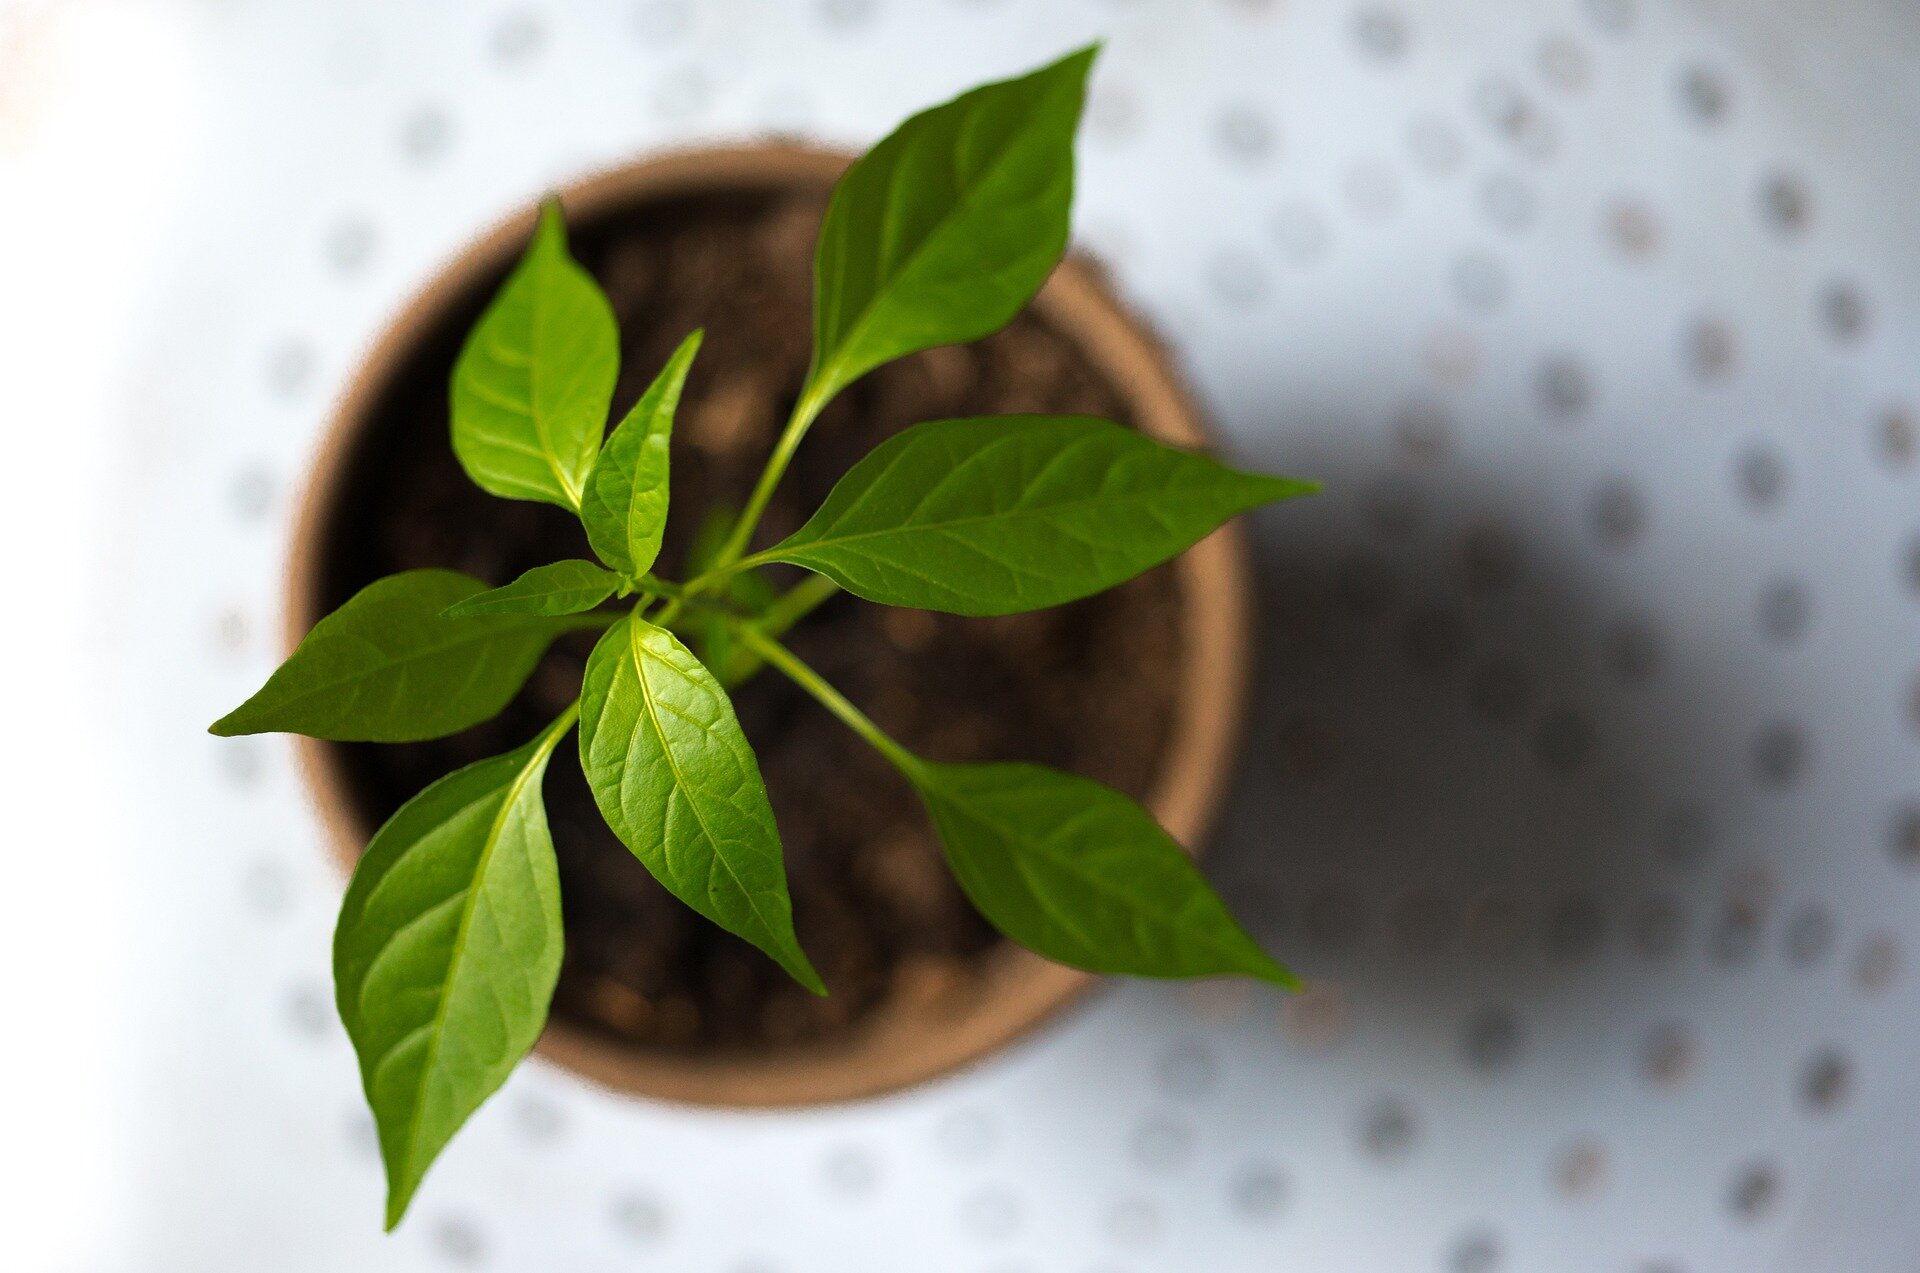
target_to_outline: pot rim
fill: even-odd
[[[1021,1039],[1087,995],[1097,979],[1006,942],[984,961],[980,989],[957,1002],[883,1006],[853,1032],[822,1044],[757,1055],[674,1056],[635,1049],[564,1021],[550,1020],[536,1048],[543,1057],[614,1090],[694,1105],[745,1108],[810,1106],[880,1096],[967,1068]],[[1196,852],[1223,802],[1239,742],[1250,665],[1251,577],[1244,533],[1231,522],[1176,559],[1184,637],[1176,711],[1147,807],[1176,840]],[[283,639],[289,652],[321,616],[320,565],[344,478],[365,419],[420,339],[448,318],[479,279],[507,268],[530,235],[538,209],[530,205],[495,223],[439,268],[370,343],[323,427],[301,496],[288,554]],[[1064,333],[1129,402],[1141,431],[1178,446],[1205,447],[1212,437],[1162,344],[1115,298],[1097,266],[1076,252],[1060,264],[1032,305]],[[775,142],[669,150],[594,172],[555,191],[572,222],[636,202],[721,190],[830,186],[854,156],[798,143]],[[350,872],[365,847],[331,742],[296,737],[301,775],[338,861]]]

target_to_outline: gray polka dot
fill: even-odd
[[[1842,280],[1829,283],[1817,297],[1817,311],[1820,327],[1828,337],[1838,344],[1854,344],[1865,336],[1870,322],[1869,303],[1860,288],[1851,281]]]
[[[1731,109],[1732,91],[1725,77],[1718,70],[1704,64],[1696,63],[1683,69],[1678,80],[1678,94],[1682,109],[1688,117],[1703,125],[1716,125],[1724,121]]]
[[[868,1149],[854,1145],[844,1145],[831,1150],[823,1164],[823,1177],[830,1190],[845,1197],[861,1197],[871,1193],[878,1182],[879,1168],[874,1156]]]
[[[1656,842],[1662,857],[1681,869],[1694,869],[1710,856],[1718,839],[1717,830],[1711,815],[1703,808],[1694,804],[1681,804],[1673,807],[1662,816],[1656,829]]]
[[[865,27],[871,23],[877,9],[876,0],[816,0],[816,10],[824,26],[835,31],[852,31]]]
[[[639,1242],[649,1242],[661,1238],[668,1229],[668,1219],[665,1207],[656,1197],[642,1193],[625,1193],[614,1199],[610,1207],[609,1216],[615,1231],[628,1240]]]
[[[1511,1069],[1517,1062],[1523,1050],[1524,1036],[1519,1018],[1512,1010],[1504,1007],[1489,1007],[1478,1012],[1468,1020],[1464,1034],[1463,1053],[1470,1068],[1484,1074],[1500,1073]]]
[[[1911,408],[1903,403],[1890,406],[1879,415],[1875,429],[1877,448],[1881,462],[1891,469],[1903,469],[1909,466],[1920,453],[1920,425],[1917,425]]]
[[[1736,1171],[1729,1193],[1729,1207],[1737,1219],[1749,1222],[1757,1222],[1770,1216],[1778,1209],[1783,1191],[1783,1185],[1778,1168],[1769,1163],[1760,1162],[1747,1165]]]
[[[565,1129],[565,1119],[559,1107],[550,1101],[536,1097],[523,1097],[517,1103],[514,1111],[516,1128],[522,1139],[533,1144],[548,1144],[559,1138]]]
[[[1499,259],[1486,252],[1468,251],[1456,259],[1451,271],[1453,289],[1460,300],[1468,309],[1481,313],[1490,313],[1499,309],[1507,300],[1510,284],[1506,268]]]
[[[1538,52],[1537,61],[1542,80],[1561,92],[1579,92],[1588,86],[1592,77],[1592,62],[1588,53],[1576,40],[1564,35],[1553,35],[1543,39]]]
[[[1382,7],[1374,6],[1363,9],[1356,15],[1354,23],[1354,37],[1357,45],[1367,55],[1383,61],[1397,60],[1405,55],[1409,41],[1406,21],[1397,11]]]
[[[1390,475],[1376,480],[1365,490],[1364,499],[1369,520],[1382,535],[1390,539],[1405,539],[1418,530],[1424,519],[1424,505],[1419,488],[1406,479]]]
[[[1535,379],[1536,396],[1545,415],[1556,421],[1569,421],[1583,415],[1592,403],[1594,392],[1591,377],[1579,359],[1571,354],[1551,354],[1542,360]]]
[[[490,50],[494,58],[504,65],[518,65],[533,59],[544,46],[546,39],[545,29],[537,17],[527,12],[515,12],[504,17],[494,29],[490,42]]]
[[[364,219],[349,218],[336,223],[327,233],[324,245],[324,253],[328,266],[341,276],[349,276],[357,273],[365,267],[373,255],[375,240],[374,228]]]
[[[298,396],[308,387],[314,368],[314,356],[312,350],[303,340],[292,339],[281,342],[269,352],[266,367],[268,388],[277,396],[291,398]]]
[[[1370,221],[1383,221],[1397,212],[1401,204],[1400,181],[1389,168],[1378,162],[1363,162],[1352,168],[1345,177],[1343,187],[1348,205],[1357,218]]]
[[[1406,891],[1393,902],[1389,911],[1388,924],[1397,952],[1408,958],[1429,959],[1444,950],[1453,937],[1456,918],[1448,898],[1436,889],[1425,888]]]
[[[1746,504],[1755,511],[1767,511],[1776,506],[1784,496],[1788,479],[1785,464],[1777,454],[1764,446],[1755,444],[1746,448],[1735,458],[1735,487]]]
[[[221,769],[229,783],[240,788],[250,788],[258,783],[264,773],[264,757],[261,744],[257,740],[249,738],[221,739],[219,757]]]
[[[1531,187],[1514,174],[1496,171],[1484,180],[1479,191],[1479,206],[1481,214],[1491,226],[1505,233],[1517,234],[1531,227],[1537,219],[1539,209],[1538,198]]]
[[[1596,491],[1589,504],[1589,522],[1595,536],[1604,547],[1617,550],[1632,548],[1645,537],[1648,517],[1646,505],[1636,489],[1625,480],[1616,478],[1606,482]]]
[[[1717,963],[1728,966],[1742,966],[1750,962],[1757,953],[1761,942],[1763,915],[1754,908],[1735,901],[1723,907],[1712,934],[1711,951]]]
[[[1812,602],[1805,585],[1794,579],[1780,579],[1769,584],[1761,594],[1758,606],[1758,616],[1760,629],[1770,640],[1783,645],[1797,644],[1805,635],[1811,621]]]
[[[1920,598],[1920,533],[1916,533],[1908,542],[1904,551],[1904,572],[1906,589],[1916,598]]]
[[[1244,163],[1254,163],[1267,159],[1278,146],[1275,128],[1258,108],[1248,105],[1235,105],[1224,109],[1215,122],[1214,137],[1222,152],[1232,159]]]
[[[1394,441],[1399,452],[1409,460],[1422,465],[1435,465],[1447,459],[1453,450],[1453,420],[1444,405],[1430,399],[1422,399],[1406,405],[1395,417],[1393,429]]]
[[[1406,140],[1409,153],[1420,168],[1435,176],[1445,176],[1458,170],[1464,160],[1465,148],[1456,131],[1443,120],[1428,115],[1415,120],[1408,126]]]
[[[1495,891],[1481,894],[1469,904],[1466,914],[1465,932],[1468,946],[1478,954],[1487,957],[1500,957],[1513,954],[1524,939],[1525,919],[1519,902],[1507,893]]]
[[[674,42],[686,34],[692,23],[692,7],[689,0],[645,0],[635,9],[635,28],[642,41],[650,45],[663,46]]]
[[[1558,133],[1553,123],[1517,84],[1501,76],[1489,76],[1478,83],[1473,92],[1473,103],[1477,112],[1493,132],[1530,159],[1546,159],[1558,150]]]
[[[1337,883],[1318,887],[1309,897],[1302,909],[1301,916],[1303,934],[1316,948],[1329,953],[1342,953],[1350,950],[1360,943],[1364,935],[1365,915],[1359,898],[1353,890]]]
[[[1212,1047],[1197,1041],[1184,1041],[1173,1045],[1163,1052],[1155,1068],[1156,1084],[1162,1092],[1176,1099],[1191,1101],[1203,1098],[1213,1093],[1219,1084],[1219,1062]]]
[[[1125,85],[1097,79],[1089,89],[1085,112],[1086,128],[1090,139],[1107,144],[1115,144],[1129,140],[1139,133],[1141,126],[1141,111],[1136,94]]]
[[[1288,1192],[1286,1177],[1272,1164],[1257,1163],[1245,1166],[1235,1173],[1229,1187],[1229,1202],[1236,1216],[1247,1222],[1266,1222],[1274,1218],[1285,1205]]]
[[[1769,228],[1783,235],[1796,235],[1807,229],[1812,217],[1812,197],[1806,182],[1794,173],[1774,172],[1763,178],[1758,192],[1762,221]]]
[[[1469,652],[1470,634],[1464,621],[1452,608],[1439,604],[1419,606],[1406,617],[1402,632],[1402,645],[1409,666],[1421,674],[1432,677],[1443,677],[1453,672]]]
[[[977,1161],[988,1155],[994,1147],[997,1137],[993,1123],[984,1113],[972,1110],[961,1110],[948,1115],[941,1120],[936,1129],[935,1136],[940,1149],[951,1158],[962,1161]]]
[[[1225,250],[1214,255],[1206,270],[1207,283],[1214,295],[1229,307],[1236,309],[1247,309],[1257,304],[1266,295],[1267,283],[1264,269],[1258,260],[1248,253],[1236,250]]]
[[[257,520],[271,509],[276,493],[276,483],[270,470],[260,464],[249,464],[235,475],[230,496],[233,510],[242,520]]]
[[[291,903],[292,884],[285,866],[276,858],[262,857],[251,862],[243,873],[241,883],[243,896],[251,909],[264,918],[278,918],[287,912]]]
[[[982,1241],[1000,1241],[1011,1237],[1021,1229],[1023,1219],[1022,1209],[1017,1199],[1004,1189],[988,1188],[977,1191],[963,1201],[959,1214],[960,1225],[965,1232]]]
[[[310,983],[302,983],[294,987],[288,994],[286,1005],[289,1023],[297,1033],[312,1040],[328,1035],[334,1018],[331,996],[324,990]]]
[[[1635,17],[1635,0],[1585,0],[1585,8],[1589,18],[1598,29],[1613,35],[1624,34],[1632,28]]]
[[[1795,912],[1786,925],[1784,939],[1787,957],[1794,965],[1804,968],[1813,967],[1824,961],[1832,947],[1834,939],[1834,923],[1825,909],[1815,904],[1807,904]]]
[[[1714,317],[1702,317],[1694,321],[1687,330],[1684,340],[1685,359],[1694,376],[1703,383],[1712,384],[1722,382],[1731,376],[1738,358],[1737,340],[1731,326],[1724,320]]]
[[[1136,1248],[1150,1245],[1159,1234],[1162,1224],[1160,1211],[1152,1199],[1138,1195],[1128,1195],[1113,1202],[1107,1210],[1104,1226],[1109,1238],[1117,1245]]]
[[[400,142],[403,155],[411,161],[420,164],[430,163],[443,157],[452,144],[453,125],[448,115],[440,107],[428,105],[416,108],[403,120],[400,133]]]
[[[371,1112],[364,1103],[357,1103],[349,1109],[344,1126],[348,1151],[362,1162],[377,1163],[381,1157],[377,1126]]]
[[[1663,1022],[1651,1030],[1643,1046],[1641,1056],[1641,1073],[1647,1082],[1658,1089],[1674,1089],[1690,1079],[1698,1064],[1698,1046],[1693,1033],[1686,1025],[1676,1022]]]
[[[706,112],[712,101],[713,87],[707,72],[697,65],[688,64],[674,68],[657,77],[650,85],[650,101],[652,108],[662,119],[675,123],[694,120]]]
[[[1662,232],[1658,218],[1650,206],[1636,197],[1626,196],[1615,199],[1603,211],[1603,227],[1605,240],[1624,257],[1631,261],[1644,261],[1656,255],[1661,248]]]
[[[1756,777],[1764,787],[1783,788],[1797,784],[1804,776],[1811,763],[1811,744],[1803,728],[1796,722],[1783,720],[1769,723],[1760,730],[1753,745],[1753,764]]]
[[[1551,1175],[1556,1190],[1568,1200],[1582,1200],[1598,1194],[1605,1184],[1609,1166],[1607,1153],[1601,1145],[1585,1140],[1568,1147],[1559,1154],[1553,1164]]]
[[[432,1244],[439,1256],[450,1264],[469,1267],[481,1264],[486,1258],[486,1245],[482,1232],[474,1221],[466,1217],[447,1217],[439,1220],[432,1229]]]
[[[1491,1230],[1477,1229],[1461,1236],[1448,1249],[1444,1266],[1446,1273],[1496,1273],[1504,1266],[1504,1251],[1499,1238]]]
[[[1862,992],[1872,995],[1883,992],[1898,979],[1902,959],[1898,939],[1891,934],[1880,933],[1865,939],[1856,955],[1853,972],[1855,983]]]
[[[1470,701],[1477,712],[1492,724],[1505,726],[1514,723],[1527,711],[1536,696],[1532,675],[1524,661],[1517,656],[1498,655],[1489,659],[1474,672],[1470,692]]]
[[[1537,754],[1550,769],[1563,774],[1571,773],[1584,767],[1593,759],[1597,746],[1596,733],[1589,717],[1578,709],[1556,706],[1545,713],[1536,728],[1535,745]]]
[[[1549,913],[1546,932],[1546,949],[1556,958],[1570,962],[1584,961],[1598,952],[1605,935],[1604,913],[1596,899],[1577,895],[1561,899]]]
[[[1814,1053],[1802,1066],[1800,1085],[1801,1100],[1809,1111],[1819,1114],[1830,1113],[1842,1105],[1851,1091],[1853,1083],[1853,1066],[1846,1054],[1837,1048],[1825,1047]]]
[[[1329,251],[1331,235],[1325,219],[1309,204],[1297,203],[1284,206],[1276,212],[1270,224],[1272,235],[1285,256],[1296,265],[1307,265],[1322,260]]]
[[[1403,1161],[1412,1153],[1419,1139],[1419,1127],[1417,1117],[1409,1106],[1395,1098],[1385,1098],[1372,1105],[1362,1115],[1359,1131],[1360,1146],[1368,1156],[1382,1163]]]
[[[1631,919],[1630,932],[1632,944],[1642,957],[1656,963],[1668,960],[1676,953],[1685,936],[1686,919],[1684,913],[1671,898],[1653,897],[1644,900],[1637,906]]]
[[[1657,629],[1647,620],[1640,618],[1627,618],[1616,623],[1605,635],[1603,656],[1607,667],[1628,684],[1645,684],[1658,676],[1664,665],[1666,656],[1664,643]]]

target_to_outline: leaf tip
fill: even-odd
[[[567,242],[567,232],[564,208],[558,194],[550,194],[542,200],[535,235],[535,244],[540,245],[551,242],[564,250]]]
[[[245,709],[244,705],[223,716],[208,726],[207,733],[217,737],[231,737],[240,736],[253,732],[247,728],[241,716]]]

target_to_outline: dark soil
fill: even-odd
[[[739,716],[757,751],[784,841],[799,936],[832,991],[824,1000],[805,993],[763,955],[693,914],[663,890],[601,821],[570,746],[555,755],[545,793],[561,871],[568,949],[553,1010],[576,1027],[652,1049],[741,1051],[820,1041],[851,1029],[889,997],[932,998],[961,987],[999,940],[952,882],[915,795],[885,762],[777,674],[763,673],[736,693]],[[1146,796],[1169,731],[1179,651],[1177,579],[1165,566],[1110,593],[1051,611],[987,620],[882,608],[841,595],[791,634],[793,648],[912,750],[942,761],[1025,759],[1068,769]],[[574,250],[607,289],[621,325],[623,370],[614,404],[623,412],[690,329],[707,329],[681,410],[673,446],[673,512],[660,572],[674,578],[706,509],[743,500],[798,391],[809,357],[812,242],[824,204],[815,194],[741,193],[661,202],[575,227]],[[575,519],[555,507],[489,498],[466,480],[449,450],[446,384],[461,337],[494,286],[492,280],[443,331],[434,332],[383,396],[350,463],[347,492],[327,536],[321,600],[329,609],[378,576],[419,566],[455,567],[497,584],[550,559],[591,555]],[[765,518],[760,544],[797,526],[847,468],[884,436],[921,419],[1005,412],[1079,412],[1127,420],[1122,399],[1058,332],[1032,313],[983,343],[929,352],[883,369],[850,388],[816,425]],[[431,779],[526,741],[574,698],[591,636],[560,643],[501,717],[452,738],[398,746],[336,745],[368,833]]]

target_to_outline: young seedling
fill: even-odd
[[[1051,959],[1093,972],[1158,977],[1243,973],[1291,988],[1296,981],[1240,928],[1183,851],[1136,802],[1094,781],[1030,764],[936,764],[904,749],[781,643],[786,630],[839,589],[885,605],[994,616],[1058,605],[1108,588],[1178,554],[1237,513],[1313,490],[1312,483],[1236,471],[1100,419],[1032,415],[919,422],[883,443],[850,469],[799,531],[751,552],[759,518],[810,426],[840,390],[882,363],[935,346],[978,339],[1004,326],[1036,293],[1067,245],[1075,137],[1092,47],[1020,78],[984,86],[910,119],[853,165],[834,190],[817,243],[813,362],[791,417],[739,515],[709,523],[689,577],[676,583],[653,572],[669,507],[669,444],[678,401],[702,336],[692,332],[636,403],[607,431],[618,360],[615,316],[595,282],[569,255],[560,207],[545,205],[530,246],[465,342],[452,379],[452,448],[473,482],[498,497],[548,502],[578,514],[598,561],[554,561],[497,588],[451,570],[414,570],[375,581],[319,622],[259,692],[211,728],[220,736],[283,730],[327,739],[394,742],[445,736],[498,714],[560,633],[600,629],[577,702],[518,750],[465,767],[419,792],[373,836],[344,896],[333,950],[338,1008],[357,1053],[388,1176],[387,1227],[398,1223],[432,1159],[537,1041],[560,970],[563,941],[558,875],[541,792],[548,761],[577,721],[580,762],[606,822],[663,885],[700,914],[755,945],[815,993],[827,990],[796,939],[776,819],[726,688],[768,666],[787,676],[886,757],[921,795],[958,882],[981,913],[1010,938]],[[782,594],[757,571],[778,562],[813,572]]]

